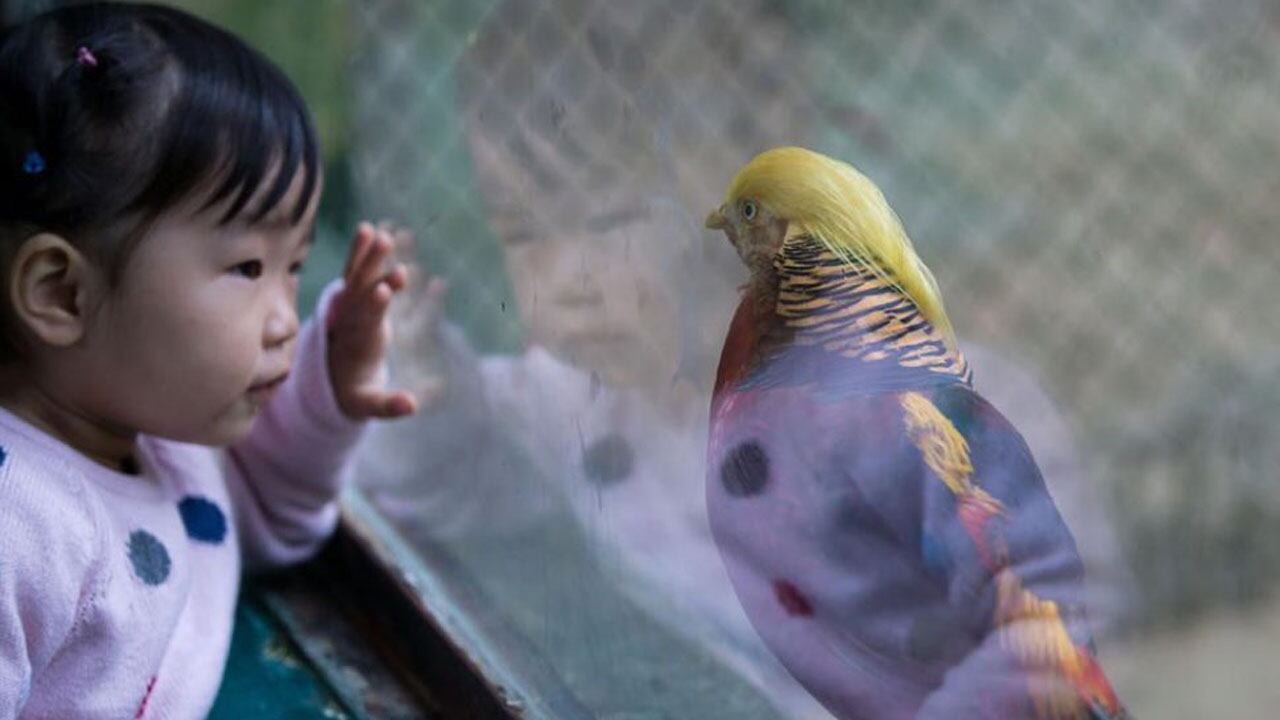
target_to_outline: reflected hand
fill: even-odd
[[[401,417],[416,412],[418,403],[410,392],[387,390],[383,364],[391,339],[391,323],[387,313],[393,296],[405,288],[408,276],[408,269],[396,261],[386,267],[394,249],[394,239],[385,227],[376,228],[368,223],[361,223],[352,244],[343,275],[344,285],[331,301],[326,322],[328,337],[328,368],[337,403],[344,414],[353,419]]]
[[[444,299],[447,289],[447,280],[429,274],[417,260],[414,234],[405,228],[392,228],[384,223],[380,227],[390,232],[394,242],[395,258],[406,270],[406,288],[392,304],[390,314],[395,330],[391,351],[398,381],[408,386],[425,407],[431,407],[445,392],[447,381],[439,339]]]

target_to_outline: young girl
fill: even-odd
[[[315,321],[298,328],[297,273],[308,252],[321,182],[315,132],[300,96],[279,70],[231,35],[176,10],[144,5],[92,4],[54,11],[0,34],[0,262],[5,286],[0,311],[0,684],[0,718],[201,718],[212,704],[226,658],[241,566],[260,567],[296,562],[309,556],[333,529],[347,458],[367,417],[400,417],[416,410],[412,395],[384,390],[381,370],[390,297],[404,286],[404,267],[389,267],[390,238],[365,224],[357,232],[342,279],[322,295]]]

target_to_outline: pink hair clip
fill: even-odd
[[[76,62],[82,66],[96,68],[98,65],[98,61],[95,55],[86,46],[81,46],[77,49]]]

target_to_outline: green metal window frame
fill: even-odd
[[[547,659],[500,612],[447,552],[420,546],[410,547],[353,486],[343,496],[341,520],[335,534],[316,558],[296,568],[250,581],[241,601],[240,615],[269,615],[264,622],[277,627],[289,649],[266,654],[297,655],[322,682],[321,691],[333,694],[346,715],[361,720],[408,720],[412,718],[586,720],[595,717],[569,690]],[[268,673],[268,669],[257,661],[227,673]],[[237,621],[237,632],[244,632],[244,617]]]

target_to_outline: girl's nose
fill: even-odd
[[[264,345],[268,348],[275,348],[288,342],[295,337],[299,329],[299,320],[296,309],[296,304],[291,293],[282,293],[272,307],[268,315],[264,329]]]
[[[600,279],[604,259],[591,252],[586,242],[580,242],[577,246],[568,244],[559,249],[553,273],[555,288],[553,296],[557,302],[567,305],[580,305],[596,306],[603,301],[604,291]]]

